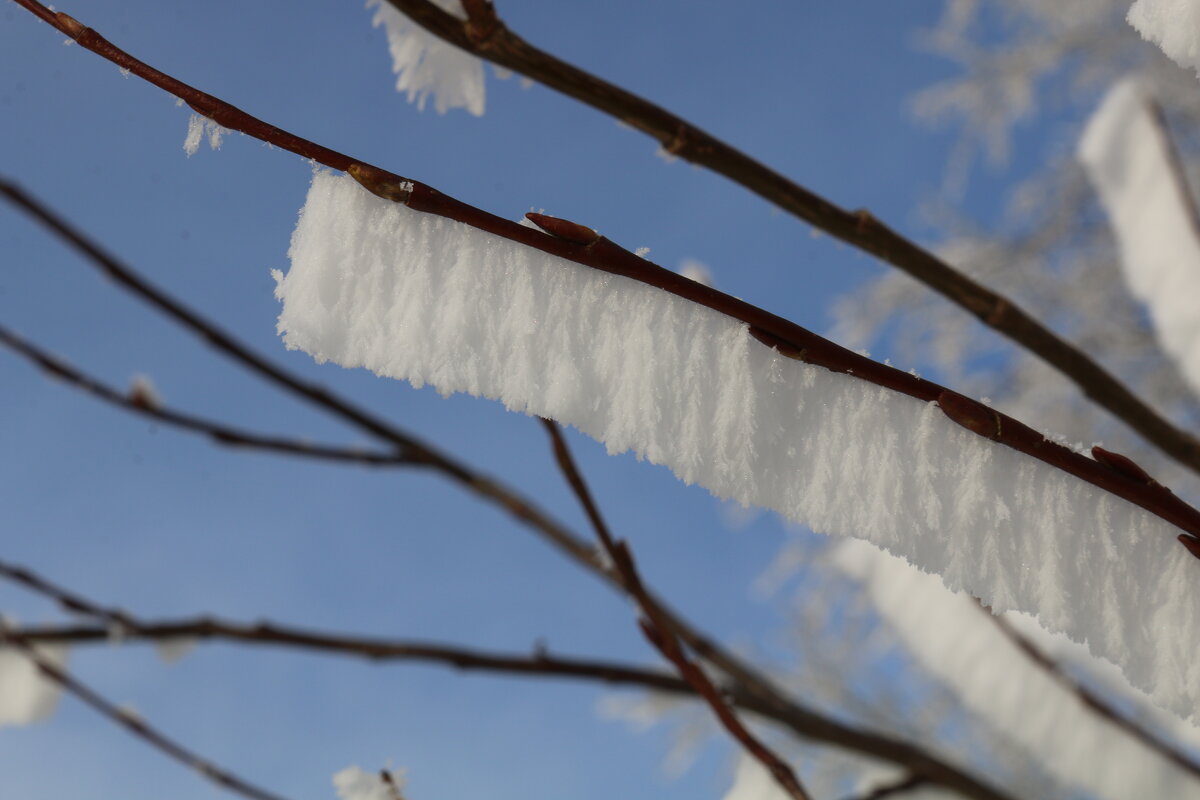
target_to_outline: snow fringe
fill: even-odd
[[[740,321],[636,281],[576,265],[438,216],[422,214],[372,196],[349,177],[317,173],[292,240],[288,276],[276,272],[276,295],[284,305],[277,325],[287,347],[348,367],[367,367],[378,375],[500,400],[511,410],[558,419],[605,443],[610,453],[631,451],[722,497],[772,509],[819,532],[866,538],[999,610],[1023,610],[1119,665],[1131,682],[1180,716],[1191,716],[1200,698],[1200,610],[1195,559],[1176,543],[1177,529],[1140,508],[956,425],[934,406],[853,378],[784,357],[754,340]]]
[[[220,149],[224,134],[229,132],[213,120],[197,113],[192,113],[189,119],[188,131],[183,146],[185,152],[189,158],[197,152],[202,140],[206,138],[210,148],[214,150]]]
[[[1200,2],[1196,0],[1135,0],[1126,17],[1129,24],[1141,34],[1143,38],[1156,45],[1169,57],[1181,66],[1192,69],[1200,76]]]
[[[38,667],[25,653],[10,647],[1,647],[0,652],[0,727],[32,724],[50,716],[56,708],[61,691],[58,684],[42,676]],[[65,666],[68,656],[68,647],[61,645],[38,645],[35,650],[41,658],[58,667]]]
[[[1177,166],[1167,135],[1148,97],[1135,78],[1126,78],[1112,87],[1088,123],[1077,152],[1107,211],[1120,248],[1122,270],[1134,296],[1147,305],[1157,336],[1193,390],[1200,396],[1200,231],[1189,191]]]
[[[483,116],[485,105],[484,72],[481,60],[444,41],[414,22],[383,0],[368,0],[367,7],[377,9],[372,21],[373,27],[384,27],[393,64],[393,72],[397,75],[396,90],[406,94],[409,102],[416,102],[419,110],[423,110],[428,96],[433,93],[435,110],[441,115],[451,108],[463,108],[475,116]],[[460,0],[431,0],[441,9],[462,19],[466,18]]]

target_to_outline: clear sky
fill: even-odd
[[[626,604],[497,512],[431,475],[334,466],[231,451],[98,404],[0,351],[0,558],[25,564],[100,601],[150,617],[199,613],[519,651],[543,642],[552,652],[653,661]],[[706,262],[720,288],[820,332],[829,326],[832,301],[882,268],[708,172],[658,158],[651,140],[548,90],[488,78],[487,114],[420,112],[395,92],[384,37],[356,2],[80,0],[59,6],[143,60],[288,130],[419,180],[502,216],[540,209],[581,222],[673,269],[686,257]],[[286,366],[357,399],[442,448],[521,488],[581,532],[587,531],[535,422],[487,401],[438,394],[313,361],[279,345],[270,269],[286,269],[287,244],[312,171],[301,159],[238,135],[188,158],[181,149],[190,114],[169,96],[79,48],[13,4],[0,5],[0,168],[162,285]],[[368,664],[291,652],[204,645],[172,667],[141,646],[79,648],[71,664],[81,677],[214,760],[290,798],[334,797],[329,776],[346,765],[409,767],[411,798],[715,797],[728,786],[731,749],[719,738],[681,778],[662,771],[672,728],[639,733],[595,713],[605,688],[461,674],[437,667]],[[675,0],[580,3],[502,0],[498,8],[511,27],[535,43],[666,106],[847,207],[866,207],[907,233],[927,236],[915,208],[938,187],[951,140],[914,124],[908,106],[915,91],[952,74],[952,66],[914,47],[915,34],[940,14],[939,2],[704,4]],[[362,443],[365,439],[251,377],[98,276],[27,218],[0,208],[0,322],[116,385],[148,374],[170,405],[246,426],[320,441]],[[771,648],[787,618],[783,604],[758,600],[748,588],[790,534],[768,514],[739,527],[706,491],[683,486],[667,472],[573,435],[569,438],[613,529],[630,540],[650,581],[690,617],[727,641]],[[28,800],[80,796],[132,800],[209,798],[220,792],[67,698],[49,723],[0,731],[4,792]],[[0,608],[28,622],[56,618],[50,605],[0,584]],[[990,212],[986,184],[969,197],[978,214]]]

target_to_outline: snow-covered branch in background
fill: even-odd
[[[355,765],[341,770],[333,776],[333,784],[340,800],[403,800],[402,790],[405,783],[405,770],[399,770],[370,773]]]
[[[982,624],[985,611],[969,596],[948,591],[941,581],[859,540],[837,544],[830,560],[845,574],[861,584],[873,607],[883,616],[921,665],[957,694],[965,708],[1040,763],[1065,787],[1075,787],[1097,798],[1178,797],[1194,796],[1200,789],[1194,763],[1185,770],[1170,751],[1150,745],[1098,714],[1083,698],[1023,652],[998,624]],[[1091,658],[1086,648],[1045,632],[1029,616],[1008,614],[1004,621],[1061,665],[1080,666],[1097,675],[1121,698],[1122,708],[1136,709],[1153,720],[1152,727],[1165,727],[1192,747],[1200,742],[1200,731],[1152,710],[1146,698],[1124,682],[1111,666]]]
[[[1193,69],[1200,75],[1200,0],[1136,0],[1128,12],[1127,20],[1144,38],[1158,46],[1168,56],[1183,67]]]
[[[1195,561],[1174,541],[1179,529],[1112,495],[952,423],[938,406],[783,356],[750,337],[745,323],[631,279],[592,270],[447,219],[422,214],[365,193],[351,178],[317,173],[292,240],[290,273],[276,275],[283,308],[278,325],[288,347],[350,367],[364,366],[383,376],[501,400],[512,410],[558,419],[605,443],[611,453],[631,451],[720,496],[771,509],[824,533],[865,537],[1000,609],[1023,610],[1120,665],[1130,680],[1175,713],[1189,717],[1200,699],[1200,612]]]
[[[15,649],[5,647],[0,649],[0,727],[33,723],[41,720],[53,713],[61,693],[59,686],[41,675],[37,666],[31,659]],[[66,664],[68,647],[53,645],[38,645],[38,652],[41,657],[60,667]]]
[[[485,106],[484,71],[480,60],[431,34],[383,0],[368,0],[367,8],[377,8],[371,24],[385,29],[395,74],[397,91],[406,93],[410,102],[416,101],[422,111],[429,94],[434,94],[434,106],[440,115],[449,109],[461,107],[477,117],[483,115]],[[431,0],[441,9],[465,20],[466,16],[460,0]]]
[[[1113,86],[1089,122],[1077,151],[1106,208],[1119,245],[1123,272],[1134,295],[1146,304],[1163,349],[1175,359],[1186,381],[1200,395],[1200,223],[1181,169],[1158,112],[1135,78],[1128,78]]]

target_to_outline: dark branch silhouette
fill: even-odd
[[[0,619],[0,643],[15,648],[33,663],[43,676],[76,697],[102,715],[170,758],[183,764],[224,789],[252,800],[285,800],[281,796],[260,788],[198,755],[150,725],[138,716],[120,708],[37,652],[30,642],[4,621]]]
[[[229,639],[249,643],[299,647],[377,658],[404,658],[438,661],[467,669],[475,668],[522,674],[538,673],[633,685],[666,692],[693,694],[695,690],[684,680],[645,668],[584,659],[554,658],[540,652],[530,657],[480,653],[442,645],[382,640],[319,633],[272,624],[242,625],[208,618],[162,623],[146,623],[126,611],[105,607],[52,582],[26,568],[0,561],[0,576],[56,602],[67,611],[92,617],[103,623],[98,626],[51,626],[26,630],[43,641],[108,641],[115,631],[127,639],[168,640],[188,636]],[[797,704],[750,667],[700,634],[655,598],[663,619],[692,650],[731,676],[722,689],[738,706],[772,720],[803,739],[818,741],[894,763],[932,782],[980,800],[1011,800],[1008,795],[993,789],[962,770],[908,742],[853,727]],[[614,583],[609,572],[592,569]]]
[[[77,369],[0,325],[0,344],[30,361],[51,375],[106,403],[170,426],[207,436],[218,444],[238,448],[260,450],[321,460],[355,463],[367,466],[405,466],[414,463],[409,457],[399,454],[309,443],[298,439],[271,436],[232,427],[228,425],[170,409],[136,388],[128,392],[122,392]]]
[[[556,423],[546,419],[540,419],[551,440],[557,464],[586,513],[601,544],[616,568],[623,576],[632,596],[643,614],[639,623],[648,641],[675,667],[679,674],[709,706],[722,725],[737,742],[769,771],[783,790],[797,800],[811,800],[811,796],[788,764],[749,730],[735,714],[730,704],[699,665],[688,656],[679,640],[664,622],[662,613],[655,601],[644,589],[643,581],[627,541],[614,539],[585,482]]]

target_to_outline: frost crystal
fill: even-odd
[[[374,27],[384,26],[396,76],[396,90],[406,94],[410,102],[416,101],[419,109],[423,110],[428,95],[433,93],[436,111],[441,115],[451,108],[461,107],[477,117],[484,113],[485,100],[483,64],[479,59],[449,44],[421,27],[383,0],[368,0],[367,8],[377,7],[372,23]],[[466,18],[460,0],[431,0],[441,9],[462,19]]]
[[[1079,145],[1079,155],[1106,208],[1120,248],[1123,272],[1133,294],[1148,306],[1157,336],[1194,390],[1200,395],[1200,231],[1187,187],[1175,164],[1165,132],[1136,80],[1127,78],[1113,87],[1090,120]]]
[[[745,324],[642,283],[583,267],[457,223],[376,198],[349,178],[320,172],[315,178],[290,246],[291,269],[275,288],[283,307],[278,326],[287,346],[326,360],[450,392],[464,392],[501,400],[511,410],[558,419],[605,443],[611,453],[631,451],[724,498],[772,509],[819,532],[866,538],[981,598],[996,610],[1025,610],[1121,666],[1131,682],[1177,713],[1190,716],[1200,700],[1200,605],[1195,602],[1196,562],[1176,541],[1178,529],[1117,497],[955,425],[936,407],[850,377],[783,357],[748,336]]]
[[[388,785],[381,777],[379,773],[369,773],[355,765],[346,768],[335,774],[332,779],[339,798],[343,800],[396,800],[400,797],[399,790],[403,788],[405,777],[404,770],[397,770],[389,773],[395,788]]]
[[[1200,75],[1200,0],[1136,0],[1128,12],[1127,21],[1147,40],[1158,46],[1169,57],[1182,66],[1193,69]]]
[[[0,727],[33,723],[46,718],[54,711],[60,694],[59,685],[42,677],[35,663],[22,652],[9,648],[0,648]],[[43,659],[57,666],[65,665],[68,652],[66,646],[39,646],[36,651]]]
[[[223,135],[228,131],[212,120],[199,114],[193,113],[189,120],[188,130],[183,147],[189,158],[197,152],[202,139],[206,138],[211,149],[216,150],[221,147]]]

